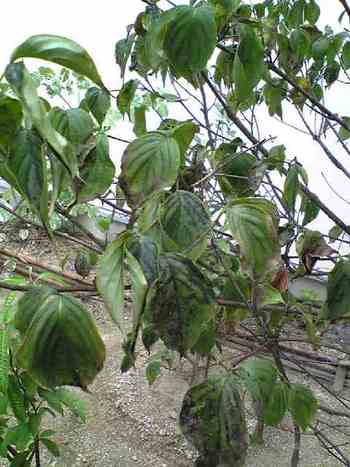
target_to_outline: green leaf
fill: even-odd
[[[26,331],[20,347],[17,352],[16,358],[20,366],[28,372],[35,382],[43,387],[48,388],[64,385],[72,385],[86,389],[87,385],[91,383],[103,366],[105,358],[105,347],[92,317],[79,301],[71,296],[55,294],[44,295]]]
[[[140,137],[147,133],[146,120],[146,112],[147,108],[144,104],[140,106],[136,106],[134,109],[134,126],[133,130],[136,136]]]
[[[350,68],[350,43],[349,41],[345,43],[343,47],[342,54],[341,56],[344,67],[346,70]]]
[[[147,291],[147,281],[141,265],[135,257],[126,249],[126,259],[131,279],[132,286],[133,302],[133,319],[134,331],[138,328],[141,315],[144,312],[146,295]],[[135,334],[135,340],[137,337]]]
[[[167,254],[160,256],[160,266],[159,279],[153,286],[148,295],[146,317],[147,324],[153,327],[168,348],[177,351],[182,355],[194,345],[199,338],[206,323],[213,318],[214,309],[214,295],[211,283],[191,260],[180,255]]]
[[[139,205],[148,196],[154,192],[162,189],[169,188],[173,185],[176,180],[180,163],[180,152],[178,144],[174,138],[158,131],[148,133],[128,145],[122,157],[122,161],[120,181],[121,186],[128,200],[129,205],[134,206]]]
[[[303,23],[304,19],[304,14],[305,0],[296,0],[291,8],[287,17],[287,23],[289,26],[294,28],[299,26]]]
[[[60,397],[59,396],[56,392],[56,390],[46,390],[42,388],[39,388],[38,391],[39,396],[48,403],[49,407],[53,409],[56,412],[63,416],[64,414],[63,408],[63,404]]]
[[[21,421],[25,421],[27,416],[25,402],[24,395],[19,385],[17,378],[11,374],[8,380],[8,397],[12,411],[17,420]]]
[[[298,62],[304,61],[303,60],[307,54],[309,49],[310,43],[308,38],[304,31],[300,29],[296,29],[291,33],[290,38],[290,44],[293,51],[293,54]]]
[[[274,426],[279,425],[284,417],[288,408],[288,395],[289,391],[287,386],[282,382],[277,382],[274,386],[271,393],[268,401],[263,411],[264,421],[267,425]]]
[[[9,377],[10,367],[9,341],[9,337],[8,332],[6,327],[1,329],[0,330],[0,393],[7,395]]]
[[[328,38],[326,37],[321,37],[312,43],[312,54],[313,58],[318,59],[323,59],[327,53],[328,50],[330,46],[330,42]]]
[[[335,225],[329,230],[328,235],[330,238],[330,243],[334,242],[336,240],[340,237],[340,235],[344,233],[343,229],[339,226],[337,225]]]
[[[65,388],[58,388],[55,392],[57,396],[64,406],[65,406],[77,417],[84,423],[86,422],[87,404],[77,393]]]
[[[113,181],[115,173],[115,167],[109,155],[109,146],[108,137],[104,134],[97,135],[96,146],[86,157],[82,167],[80,170],[80,177],[75,183],[77,202],[82,203],[95,199],[106,192],[111,185]]]
[[[318,407],[318,403],[312,391],[307,387],[301,384],[292,384],[289,391],[289,399],[288,403],[289,409],[295,423],[301,427],[304,432],[312,423],[316,415]]]
[[[328,279],[327,288],[326,315],[323,317],[332,321],[350,316],[350,290],[349,286],[350,276],[350,261],[342,260],[337,262],[337,263],[329,275]]]
[[[278,237],[278,223],[275,206],[267,200],[260,198],[240,198],[231,202],[227,205],[226,212],[231,232],[234,237],[240,245],[241,255],[251,276],[256,277],[263,277],[280,256]]]
[[[269,401],[277,380],[277,371],[274,365],[268,360],[260,358],[253,358],[246,361],[240,366],[242,379],[252,397],[256,401],[261,401],[266,406]]]
[[[341,127],[339,131],[339,136],[342,141],[345,141],[349,139],[350,137],[350,133],[346,128],[342,127]],[[350,125],[350,117],[342,117],[342,119],[349,127]]]
[[[258,83],[261,80],[264,68],[264,48],[254,29],[250,26],[240,24],[240,40],[234,61],[234,78],[236,95],[239,102],[249,98],[254,88]]]
[[[35,86],[30,75],[22,63],[15,63],[8,66],[5,73],[6,78],[21,100],[26,111],[40,135],[46,140],[55,152],[55,154],[70,172],[74,176],[78,170],[76,154],[74,150],[67,140],[54,129],[50,123],[47,113],[39,97]]]
[[[320,209],[318,205],[312,200],[304,196],[302,199],[301,211],[304,212],[303,222],[302,225],[304,226],[316,219],[320,211]]]
[[[2,144],[6,149],[6,147],[16,133],[22,122],[23,114],[21,103],[16,99],[6,96],[1,96],[0,99],[0,148]]]
[[[13,178],[16,180],[16,184],[11,183],[11,178],[6,178],[6,174],[0,171],[6,180],[26,198],[32,208],[40,217],[44,225],[49,227],[48,212],[48,186],[46,162],[43,156],[44,146],[42,141],[35,131],[22,129],[17,134],[11,145],[12,147],[11,153],[8,159],[7,169],[13,174]]]
[[[75,145],[84,144],[93,132],[95,128],[94,122],[90,116],[85,110],[78,108],[63,110],[57,107],[53,107],[49,113],[49,118],[52,125],[57,131],[69,141]]]
[[[340,70],[340,66],[338,62],[334,61],[330,63],[329,63],[326,68],[324,72],[324,77],[328,86],[329,86],[337,80],[339,75]]]
[[[207,244],[208,233],[211,226],[209,217],[201,200],[194,194],[186,191],[178,190],[170,196],[162,206],[160,216],[160,221],[167,238],[172,242],[165,242],[170,250],[189,255],[194,259],[200,255]]]
[[[193,73],[197,73],[205,69],[210,58],[216,46],[216,27],[213,9],[206,5],[194,8],[190,6],[183,6],[176,8],[177,12],[174,18],[170,23],[167,28],[164,41],[164,50],[171,64],[174,68],[176,73],[185,77],[190,77]]]
[[[283,196],[283,199],[290,211],[294,212],[295,210],[296,197],[297,197],[299,189],[299,180],[298,182],[299,170],[296,165],[293,165],[289,168],[287,176],[285,180]]]
[[[110,108],[111,102],[110,95],[103,89],[92,87],[87,90],[84,99],[80,102],[80,107],[85,110],[90,111],[101,126]]]
[[[77,73],[84,76],[92,81],[99,86],[104,88],[103,82],[91,57],[84,48],[75,42],[67,38],[54,35],[33,35],[15,49],[11,56],[11,63],[22,58],[35,58],[49,61],[68,68]]]
[[[139,81],[132,79],[125,83],[119,93],[117,97],[117,102],[118,108],[123,117],[126,112],[130,118],[131,105],[135,96]]]
[[[247,430],[243,406],[241,399],[237,378],[229,374],[223,377],[211,377],[206,381],[190,388],[184,398],[180,414],[180,428],[186,438],[200,452],[200,459],[205,459],[204,465],[212,466],[219,465],[244,465],[248,446],[247,439]]]
[[[60,455],[60,450],[58,445],[53,441],[49,439],[45,438],[40,438],[40,442],[45,446],[50,453],[56,457],[59,457]]]
[[[124,76],[127,62],[129,58],[134,42],[135,38],[135,34],[131,34],[126,38],[118,41],[115,46],[115,58],[116,62],[119,66],[121,71],[121,77],[123,80]]]
[[[99,262],[99,266],[96,277],[97,288],[103,299],[107,309],[110,313],[113,320],[118,326],[123,333],[122,316],[124,305],[124,258],[126,253],[124,244],[125,240],[125,236],[120,236],[119,238],[110,243]]]
[[[154,360],[156,361],[152,361],[147,365],[146,370],[146,377],[149,385],[152,385],[159,376],[160,376],[161,372],[161,362],[158,360]]]
[[[315,24],[318,20],[320,16],[320,8],[315,0],[309,0],[305,7],[305,17],[310,24]]]

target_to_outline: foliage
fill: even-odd
[[[115,59],[122,81],[119,91],[107,89],[89,53],[72,39],[46,34],[32,36],[16,47],[0,81],[0,175],[23,202],[20,209],[31,209],[24,217],[42,225],[53,240],[58,219],[73,222],[75,213],[98,211],[86,203],[98,201],[112,208],[110,216],[98,222],[107,239],[116,212],[128,216],[127,230],[111,241],[101,241],[91,232],[84,232],[94,245],[69,237],[84,245],[75,258],[77,288],[70,294],[66,275],[42,276],[36,285],[31,277],[17,288],[25,291],[14,312],[10,298],[5,302],[0,329],[0,414],[4,423],[0,441],[0,454],[16,465],[30,465],[41,444],[56,456],[59,450],[48,432],[40,430],[43,413],[62,412],[65,407],[84,419],[82,404],[62,385],[71,385],[86,389],[103,366],[106,350],[92,318],[73,292],[100,294],[111,316],[123,335],[124,357],[119,367],[126,372],[136,363],[138,337],[150,354],[156,341],[164,350],[151,354],[145,374],[151,385],[176,353],[192,362],[192,354],[207,359],[207,370],[214,356],[225,370],[224,376],[212,375],[190,388],[184,399],[180,419],[182,432],[199,450],[197,465],[243,465],[247,444],[243,394],[246,390],[261,413],[257,413],[258,424],[278,426],[288,412],[293,419],[296,445],[291,465],[297,465],[299,431],[309,429],[320,435],[314,424],[319,404],[311,388],[289,381],[281,339],[291,322],[302,319],[306,326],[305,340],[315,347],[321,345],[326,326],[349,318],[349,261],[341,243],[350,239],[350,227],[310,190],[307,172],[295,155],[291,156],[282,142],[271,143],[272,135],[263,137],[259,122],[271,116],[295,128],[298,123],[342,175],[350,179],[348,168],[326,139],[332,134],[342,151],[349,156],[350,117],[325,106],[328,91],[343,83],[349,84],[350,35],[346,27],[339,33],[319,27],[320,7],[316,0],[270,0],[254,3],[235,0],[193,0],[184,5],[149,0],[115,47]],[[317,274],[321,259],[334,261],[327,288],[327,299],[320,316],[314,300],[297,300],[288,290],[288,279]],[[247,318],[254,345],[228,368],[217,351],[228,336],[220,336],[221,322],[230,319],[236,326]],[[129,120],[135,137],[129,142],[109,131],[118,118]],[[323,213],[334,223],[328,235],[335,248],[329,246],[326,236],[311,225]],[[130,293],[133,304],[132,325],[125,330],[123,317],[126,293]],[[44,65],[31,74],[26,67],[27,59],[38,59],[53,63],[54,69]],[[121,167],[114,167],[109,140],[120,147]],[[187,114],[185,120],[177,120],[179,107]],[[300,123],[288,121],[292,113]],[[96,265],[96,281],[91,280]]]

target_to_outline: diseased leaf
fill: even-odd
[[[15,49],[11,56],[11,63],[22,58],[35,58],[49,61],[68,68],[77,73],[84,76],[92,81],[100,87],[104,87],[103,83],[95,65],[90,55],[78,44],[70,39],[64,37],[53,35],[44,34],[42,35],[35,35],[30,37]]]
[[[192,348],[199,338],[207,322],[213,318],[214,309],[214,295],[211,283],[191,260],[180,255],[167,254],[160,256],[160,266],[159,279],[153,286],[148,295],[146,317],[146,323],[154,328],[164,343],[169,349],[176,350],[182,355],[188,350]]]
[[[102,369],[105,358],[105,347],[94,321],[88,312],[78,300],[67,295],[53,293],[49,295],[45,293],[38,297],[38,306],[25,332],[21,345],[16,354],[16,358],[20,366],[27,371],[34,381],[45,388],[51,388],[62,385],[71,385],[80,387],[84,389],[92,382],[98,372]]]
[[[0,99],[0,149],[2,145],[5,149],[6,147],[19,128],[22,121],[23,115],[22,107],[20,101],[12,98],[8,96],[1,96]]]
[[[180,164],[180,152],[178,144],[174,138],[166,135],[161,131],[148,133],[129,144],[122,157],[122,169],[120,179],[120,184],[131,206],[139,205],[148,196],[154,192],[162,189],[169,188],[173,185],[177,177]]]
[[[206,381],[189,389],[184,398],[180,415],[180,427],[187,440],[199,451],[200,457],[197,461],[198,465],[214,466],[219,465],[244,465],[248,446],[246,422],[237,379],[231,375],[223,377],[211,377]]]
[[[162,206],[160,216],[161,225],[166,236],[164,240],[167,249],[188,255],[195,259],[201,254],[207,245],[208,239],[207,239],[210,227],[211,226],[209,217],[201,201],[195,194],[186,191],[178,190],[165,201]]]

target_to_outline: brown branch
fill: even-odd
[[[347,14],[350,20],[350,6],[348,5],[346,0],[339,0],[344,9]]]

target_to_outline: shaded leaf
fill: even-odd
[[[337,262],[337,263],[329,275],[327,286],[327,297],[325,313],[323,317],[332,321],[349,316],[350,314],[350,290],[349,286],[350,276],[350,261],[342,260]]]
[[[289,403],[288,401],[289,410],[296,424],[300,426],[304,432],[310,425],[311,425],[316,415],[318,407],[318,403],[312,391],[307,387],[303,385],[299,384],[292,384],[289,391]]]
[[[100,125],[102,125],[103,122],[111,105],[110,100],[110,95],[104,90],[96,87],[92,87],[87,90],[84,99],[80,102],[80,107],[86,110],[90,111]]]

